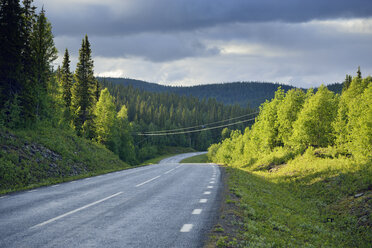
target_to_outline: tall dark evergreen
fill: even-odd
[[[43,91],[47,91],[47,84],[48,80],[51,75],[52,71],[52,62],[56,60],[58,56],[58,52],[54,44],[52,29],[51,23],[46,18],[44,9],[42,9],[40,13],[36,18],[35,24],[34,24],[31,43],[33,61],[34,63],[34,69],[35,77],[39,86],[41,87]]]
[[[1,92],[0,97],[0,107],[3,108],[5,103],[12,100],[15,94],[19,94],[22,90],[23,86],[22,76],[23,72],[22,53],[24,43],[22,37],[23,20],[22,15],[23,10],[18,0],[0,0],[0,73],[0,88]]]
[[[33,26],[30,42],[31,56],[31,61],[24,64],[31,64],[30,69],[31,70],[27,78],[27,85],[24,93],[25,105],[24,109],[26,117],[32,121],[34,119],[40,119],[47,115],[48,108],[47,105],[48,82],[52,74],[52,63],[57,57],[57,50],[54,44],[51,24],[46,18],[44,9],[42,9],[40,13],[36,17]]]
[[[360,66],[358,66],[357,74],[357,78],[360,79],[362,79],[362,74],[361,73]]]
[[[22,53],[22,58],[24,79],[22,80],[30,80],[32,76],[33,67],[32,52],[31,42],[32,38],[33,29],[36,19],[36,15],[35,13],[36,7],[32,5],[33,0],[23,0],[22,17],[22,40],[23,44]]]
[[[79,60],[75,72],[75,81],[72,93],[72,105],[74,112],[74,126],[76,131],[78,135],[82,135],[84,131],[88,136],[92,136],[92,131],[93,110],[95,99],[94,93],[95,79],[93,73],[93,62],[91,52],[90,44],[88,40],[88,36],[86,35],[82,42],[82,45],[79,51]]]
[[[342,91],[344,91],[348,89],[350,85],[352,80],[352,76],[347,74],[343,83],[343,87]]]
[[[70,70],[70,61],[68,49],[66,49],[65,52],[63,60],[62,67],[60,70],[60,82],[62,89],[62,98],[67,111],[68,113],[71,107],[72,92],[73,80],[73,75]]]
[[[94,94],[96,102],[98,102],[100,97],[101,89],[100,84],[98,80],[95,80]]]

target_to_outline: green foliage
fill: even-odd
[[[114,103],[113,98],[108,91],[106,87],[105,89],[101,91],[100,97],[96,105],[94,114],[95,114],[96,133],[98,142],[104,144],[105,144],[112,138],[112,134],[113,130],[116,120],[116,112]]]
[[[230,129],[226,127],[226,128],[223,129],[221,133],[221,140],[223,140],[230,137],[231,131]]]
[[[22,123],[21,116],[21,108],[19,98],[17,94],[15,94],[12,99],[9,99],[9,100],[5,102],[4,106],[1,112],[1,118],[3,122],[3,125],[10,128],[15,128],[20,127]]]
[[[360,134],[356,133],[362,130],[354,131],[354,128],[359,127],[362,125],[368,125],[368,119],[370,119],[369,108],[370,110],[370,99],[368,99],[368,88],[371,84],[372,78],[369,77],[362,79],[355,77],[351,82],[349,87],[345,90],[343,92],[340,98],[340,102],[336,119],[333,125],[335,131],[334,133],[337,145],[343,153],[355,154],[363,147],[358,148],[354,145]],[[370,137],[367,131],[364,138],[369,139]],[[365,157],[369,157],[365,153]],[[368,146],[364,147],[368,149]]]
[[[123,105],[117,115],[117,129],[119,133],[118,135],[119,139],[119,157],[124,161],[129,162],[127,163],[132,164],[136,163],[136,159],[135,148],[133,144],[133,139],[130,132],[131,132],[131,128],[129,124],[127,113],[127,109],[125,105]]]
[[[251,129],[247,128],[244,133],[233,135],[220,143],[211,145],[208,151],[208,157],[211,161],[239,168],[228,170],[233,176],[230,181],[239,192],[243,204],[254,208],[255,215],[253,220],[249,213],[241,209],[244,222],[236,227],[241,229],[250,222],[250,228],[237,238],[240,246],[272,246],[281,247],[288,246],[297,247],[305,245],[318,247],[326,243],[329,247],[364,247],[371,242],[368,215],[372,208],[367,204],[372,178],[371,162],[372,154],[372,77],[363,78],[359,72],[359,76],[351,80],[349,86],[345,86],[341,96],[335,95],[322,85],[315,94],[310,89],[306,94],[299,90],[288,91],[284,98],[279,97],[263,104],[260,109],[260,113]],[[351,196],[361,192],[367,196],[358,201]],[[330,225],[321,220],[335,219]]]
[[[293,125],[297,118],[299,113],[302,109],[305,99],[305,94],[302,90],[298,89],[293,89],[288,91],[285,97],[278,107],[277,114],[278,138],[285,146],[289,146],[293,133]]]
[[[316,94],[307,99],[305,104],[298,117],[297,121],[293,124],[294,128],[293,135],[293,146],[306,147],[310,146],[319,147],[326,147],[333,144],[333,138],[334,140],[332,124],[336,116],[338,103],[338,98],[334,94],[325,87],[321,86],[316,93]]]
[[[349,125],[353,128],[349,128],[350,132],[350,138],[349,151],[359,160],[371,161],[372,157],[372,82],[372,78],[370,77],[364,80],[367,81],[368,79],[368,86],[361,95],[352,102],[351,107],[349,113]]]

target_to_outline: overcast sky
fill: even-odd
[[[347,73],[354,75],[359,65],[364,76],[371,75],[372,71],[372,0],[366,0],[78,0],[34,0],[39,9],[43,4],[47,16],[52,23],[55,42],[61,58],[56,62],[60,64],[64,49],[68,48],[72,57],[72,68],[76,65],[78,52],[83,36],[87,33],[92,46],[96,75],[103,76],[134,78],[169,85],[187,85],[242,81],[257,81],[278,82],[307,88],[342,81]]]

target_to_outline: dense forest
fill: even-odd
[[[257,108],[268,99],[273,99],[276,90],[280,87],[284,90],[287,91],[294,88],[293,86],[275,83],[261,82],[238,82],[215,84],[191,86],[189,87],[180,86],[182,87],[166,86],[139,80],[124,78],[110,78],[98,77],[97,79],[101,82],[105,82],[107,81],[125,86],[129,86],[151,92],[158,92],[156,93],[165,92],[174,93],[183,96],[190,96],[197,97],[199,100],[213,98],[227,105],[233,105],[237,104],[243,107]],[[342,83],[336,83],[327,85],[328,89],[336,93],[341,93],[342,89]]]
[[[130,86],[125,86],[104,81],[102,87],[107,88],[114,97],[117,110],[122,106],[127,106],[127,113],[131,128],[137,153],[140,158],[148,158],[156,151],[157,147],[168,146],[176,146],[191,147],[198,150],[206,150],[210,144],[220,141],[222,128],[216,127],[227,125],[242,130],[251,123],[242,123],[232,124],[250,119],[255,115],[250,115],[254,111],[248,108],[243,108],[237,105],[225,105],[213,99],[200,99],[190,96],[180,96],[174,93],[155,93],[146,91]],[[148,133],[154,134],[150,136],[144,135]],[[157,132],[165,129],[168,131]],[[176,132],[177,134],[168,135]]]
[[[229,164],[238,164],[250,166],[269,154],[280,153],[283,161],[309,149],[315,149],[333,147],[337,156],[352,156],[355,160],[370,161],[372,148],[371,109],[372,97],[371,93],[372,85],[372,77],[362,78],[360,70],[358,70],[358,76],[352,79],[347,75],[341,95],[335,94],[322,85],[316,92],[309,90],[305,92],[300,89],[292,89],[286,93],[280,87],[271,101],[267,101],[260,106],[260,112],[251,128],[247,128],[242,135],[240,131],[234,131],[229,139],[225,139],[222,143],[211,146],[209,150],[213,160]]]
[[[234,210],[238,213],[236,218],[242,219],[241,224],[235,224],[236,236],[226,236],[222,233],[217,242],[222,243],[221,247],[272,247],[274,243],[279,247],[324,247],[369,247],[371,243],[372,221],[370,217],[371,210],[372,178],[372,76],[363,78],[359,69],[356,77],[346,76],[341,94],[335,94],[322,85],[316,92],[311,90],[291,89],[285,93],[283,89],[278,89],[273,99],[262,104],[253,125],[245,129],[243,133],[239,130],[232,131],[222,142],[212,145],[209,149],[208,157],[212,162],[228,165],[229,184],[233,197],[240,199]]]
[[[152,93],[104,81],[100,83],[94,76],[94,64],[90,42],[87,35],[83,38],[75,71],[71,70],[69,50],[65,50],[62,64],[55,71],[52,63],[57,59],[57,50],[54,44],[51,24],[48,20],[44,8],[37,14],[31,0],[24,0],[21,5],[18,1],[3,1],[1,3],[0,19],[1,23],[1,40],[2,48],[0,52],[1,89],[0,100],[0,127],[14,129],[36,128],[40,126],[74,130],[76,135],[105,146],[120,157],[123,161],[134,164],[157,155],[162,146],[181,146],[204,150],[211,144],[220,140],[220,129],[216,124],[229,126],[235,122],[231,120],[219,122],[233,117],[244,117],[253,112],[248,108],[243,108],[237,105],[226,106],[212,99],[208,100],[176,95],[172,93]],[[161,133],[149,136],[151,132],[162,130],[174,130],[178,131],[177,135],[168,135]],[[240,123],[234,127],[243,130],[249,123]],[[234,121],[242,121],[242,118],[235,118]],[[215,124],[212,129],[211,123]]]

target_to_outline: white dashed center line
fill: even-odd
[[[117,193],[102,199],[86,205],[77,209],[71,211],[56,217],[48,220],[46,221],[31,227],[30,229],[36,228],[50,223],[67,216],[75,213],[82,210],[95,205],[102,202],[114,197],[123,193],[124,192],[119,192]]]
[[[203,209],[194,209],[192,213],[193,215],[197,215],[201,214],[202,210]]]
[[[57,187],[61,185],[59,184],[51,186],[52,187]]]
[[[211,192],[209,191],[205,191],[204,194],[207,195],[211,194]]]
[[[193,227],[193,224],[184,224],[182,228],[181,227],[180,232],[190,232]]]
[[[213,187],[214,186],[209,186],[206,188],[212,189]]]
[[[206,199],[200,199],[199,203],[207,203],[208,200]]]
[[[156,179],[160,177],[161,176],[157,176],[144,182],[136,185],[135,187],[139,187],[143,185]]]
[[[38,190],[30,190],[27,192],[36,192]]]
[[[215,182],[216,181],[211,181],[210,184],[214,184]]]
[[[165,174],[167,174],[174,170],[175,170],[175,168],[170,170],[169,170],[164,173]]]

